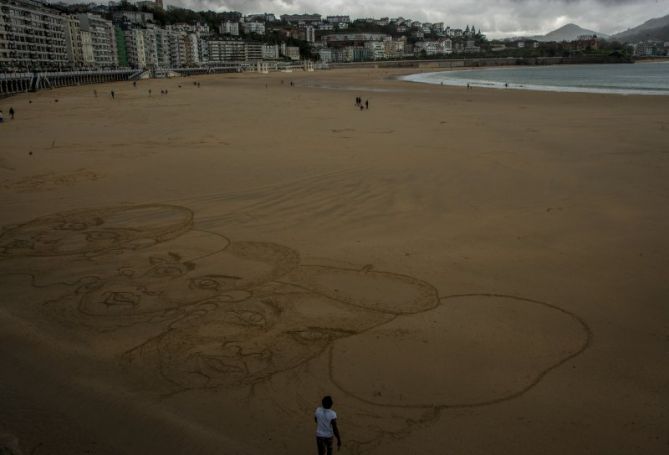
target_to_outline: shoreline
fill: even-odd
[[[433,82],[428,78],[444,73],[462,73],[487,71],[491,72],[518,69],[518,67],[495,66],[497,67],[450,69],[444,71],[428,72],[422,72],[406,76],[399,76],[398,79],[403,81],[421,84],[448,86],[485,88],[501,90],[522,90],[544,92],[577,93],[606,94],[624,96],[669,96],[669,89],[661,90],[656,89],[629,88],[583,87],[566,85],[562,86],[526,83],[522,84],[491,79],[471,79],[454,77],[450,78],[446,77]],[[549,66],[529,66],[525,68],[530,71],[548,68],[559,68],[564,65],[551,65]],[[667,64],[663,61],[658,62],[644,62],[646,63]],[[575,69],[581,65],[574,65]],[[591,65],[595,68],[600,65]]]

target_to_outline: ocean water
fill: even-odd
[[[521,66],[449,71],[417,74],[402,77],[403,80],[424,83],[463,86],[469,84],[474,87],[486,87],[504,89],[575,92],[654,95],[669,95],[669,62],[655,62],[653,63],[621,64],[564,65],[533,67]]]

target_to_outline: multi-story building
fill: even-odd
[[[93,54],[92,43],[89,32],[84,32],[85,37],[82,37],[82,33],[80,27],[79,20],[73,16],[65,17],[65,32],[67,59],[74,67],[82,67],[93,61]],[[84,57],[84,48],[86,51],[86,60]]]
[[[126,53],[129,66],[141,69],[146,68],[147,64],[144,42],[144,34],[142,29],[136,28],[129,28],[123,31]]]
[[[170,45],[171,47],[171,42],[170,35],[176,33],[160,27],[155,27],[154,30],[155,35],[156,57],[156,67],[167,68],[178,65],[172,65],[171,52]]]
[[[64,16],[58,15],[55,11],[48,8],[41,2],[34,0],[3,0],[0,4],[0,69],[55,69],[64,67],[69,65],[66,37],[67,22]]]
[[[318,50],[319,60],[324,63],[332,62],[333,60],[333,49],[329,48],[322,48]]]
[[[243,41],[235,40],[208,40],[208,63],[237,62],[245,62],[247,58],[246,45]]]
[[[219,34],[223,35],[227,35],[238,36],[239,34],[239,23],[236,22],[226,21],[219,24]]]
[[[311,43],[315,42],[315,28],[312,26],[305,26],[304,29],[304,40]]]
[[[383,42],[386,58],[401,58],[404,54],[404,46],[406,42],[406,38],[401,37],[405,39],[394,40],[390,39],[391,40],[384,40]]]
[[[338,15],[334,16],[327,16],[326,19],[327,22],[335,24],[346,23],[350,23],[350,17],[348,16],[341,15]]]
[[[99,16],[91,14],[79,14],[77,17],[83,38],[85,33],[89,34],[91,40],[93,56],[93,64],[99,67],[117,67],[118,61],[114,28],[112,22],[104,19]]]
[[[369,41],[383,41],[388,35],[377,33],[340,33],[336,34],[322,35],[321,40],[329,46],[346,45],[364,45],[364,42]]]
[[[242,22],[242,27],[245,33],[253,33],[261,35],[265,35],[265,24],[261,22],[244,22],[243,24]]]
[[[280,17],[282,21],[289,24],[306,25],[310,24],[315,25],[322,23],[321,14],[294,14],[292,15],[281,15]]]
[[[138,25],[143,25],[147,23],[153,22],[154,18],[153,13],[149,12],[131,11],[114,11],[112,14],[113,23],[127,22]]]
[[[262,60],[275,60],[279,58],[279,46],[275,44],[262,44]]]
[[[154,26],[145,28],[140,30],[143,36],[144,48],[144,54],[145,66],[149,68],[156,68],[158,65],[158,55],[157,38]]]
[[[281,54],[295,61],[300,60],[300,52],[299,47],[293,46],[286,46],[284,42],[281,47]]]
[[[385,46],[383,41],[368,41],[364,43],[364,47],[372,60],[377,60],[386,58],[385,50]]]

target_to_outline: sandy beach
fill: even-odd
[[[669,450],[669,210],[669,111],[666,97],[512,91],[424,85],[393,79],[412,70],[361,69],[314,72],[216,75],[65,88],[0,99],[5,121],[0,126],[0,434],[26,454],[46,455],[315,453],[313,412],[323,395],[332,394],[346,454],[661,454]],[[369,110],[354,106],[356,96],[369,101]]]

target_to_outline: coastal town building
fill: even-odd
[[[279,16],[282,22],[293,25],[319,25],[322,21],[320,14],[287,14]]]
[[[365,18],[353,20],[347,15],[283,14],[279,19],[272,13],[251,14],[243,17],[241,13],[226,12],[217,17],[199,15],[200,22],[175,23],[170,8],[165,12],[160,1],[145,0],[131,7],[125,2],[111,2],[107,5],[81,5],[73,8],[63,3],[52,7],[43,0],[0,0],[0,72],[26,70],[133,68],[142,69],[182,68],[229,62],[257,63],[263,60],[289,59],[298,60],[303,57],[301,50],[323,62],[351,62],[409,58],[439,57],[487,52],[520,54],[539,48],[538,54],[560,55],[585,54],[599,50],[600,42],[596,36],[586,35],[566,43],[540,43],[534,40],[488,42],[474,25],[466,25],[464,29],[448,26],[441,22],[424,22],[402,17]],[[662,42],[640,42],[626,51],[637,56],[667,55],[667,46]],[[266,39],[280,44],[263,43],[261,36],[270,36]],[[241,34],[248,42],[238,39]],[[301,41],[298,48],[294,40]]]
[[[265,35],[265,24],[262,22],[242,22],[242,28],[246,34],[252,33],[261,35]]]
[[[71,64],[68,58],[66,35],[67,23],[65,17],[46,7],[43,3],[33,0],[3,0],[0,4],[0,67],[11,69],[58,69],[66,67]]]
[[[219,34],[224,35],[239,36],[239,23],[230,21],[224,21],[219,26]]]
[[[335,15],[333,16],[327,16],[326,19],[327,22],[335,24],[347,23],[351,23],[350,16],[346,15]]]
[[[83,36],[90,36],[93,58],[92,63],[98,67],[114,67],[118,65],[118,61],[114,28],[112,22],[104,19],[99,16],[88,13],[86,14],[80,14],[76,17],[79,23],[79,28]]]

